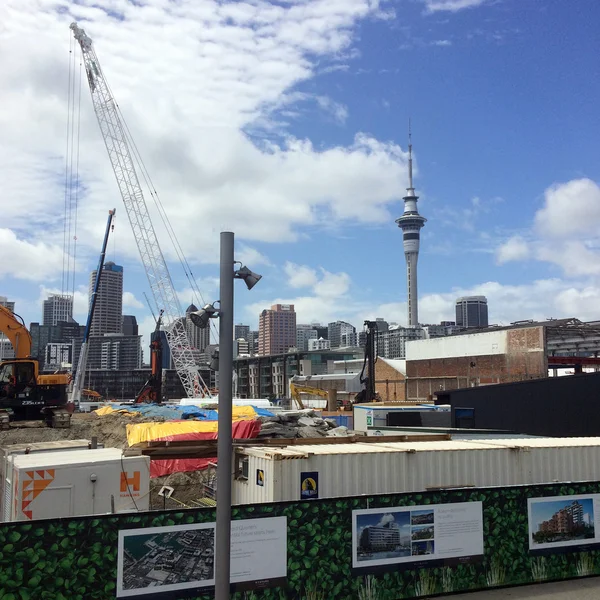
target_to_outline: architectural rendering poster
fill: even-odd
[[[528,499],[529,547],[532,552],[542,552],[549,549],[600,543],[600,533],[595,526],[595,515],[598,511],[600,506],[600,496],[593,494],[587,495],[560,496]]]
[[[119,531],[117,577],[117,597],[143,596],[213,586],[215,569],[214,560],[215,538],[215,522],[207,523],[123,530]],[[231,583],[245,583],[260,582],[260,586],[278,585],[287,577],[287,517],[275,517],[234,521],[231,527]]]
[[[481,502],[465,502],[449,504],[358,510],[353,511],[353,568],[360,569],[405,563],[473,557],[483,556],[483,518]]]

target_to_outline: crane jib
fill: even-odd
[[[208,387],[202,379],[190,344],[180,304],[145,201],[144,196],[134,164],[134,157],[129,146],[128,130],[106,82],[96,55],[92,48],[92,42],[83,29],[72,23],[70,27],[83,53],[94,109],[127,214],[156,305],[164,310],[165,332],[175,367],[188,397],[196,397],[200,391],[208,391]]]

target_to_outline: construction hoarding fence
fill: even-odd
[[[600,531],[595,524],[600,515],[600,482],[476,489],[470,488],[390,495],[366,496],[233,507],[231,575],[233,598],[240,600],[272,600],[319,598],[352,600],[362,597],[377,600],[394,600],[600,574]],[[152,512],[0,524],[0,598],[10,599],[103,600],[110,598],[193,598],[207,600],[213,597],[215,520],[214,509]]]

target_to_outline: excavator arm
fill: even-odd
[[[31,337],[22,319],[4,306],[0,305],[0,332],[4,333],[11,343],[13,347],[16,358],[25,358],[31,355],[32,342]]]
[[[303,410],[305,407],[302,401],[300,394],[305,393],[316,395],[324,398],[328,398],[328,391],[319,388],[308,386],[303,385],[299,385],[293,382],[290,382],[290,395],[295,401],[300,409]]]

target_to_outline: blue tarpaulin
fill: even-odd
[[[117,404],[115,403],[110,405],[113,410],[125,410],[131,413],[138,413],[145,417],[165,419],[171,421],[189,419],[204,421],[218,421],[218,411],[192,406],[163,405],[146,403],[138,404]],[[266,417],[273,416],[273,413],[265,409],[255,407],[251,407],[254,411],[257,417],[260,416]]]

